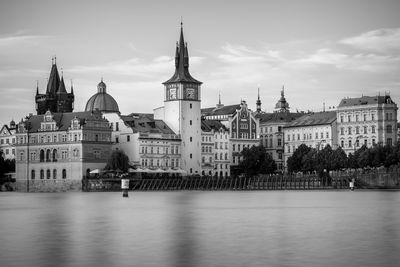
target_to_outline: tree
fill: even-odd
[[[289,157],[287,161],[288,169],[289,172],[298,172],[303,170],[303,157],[311,151],[311,148],[304,144],[301,144],[294,152],[291,157]]]
[[[248,178],[260,174],[264,174],[273,173],[276,169],[276,164],[272,157],[268,154],[263,146],[254,146],[250,148],[246,148],[241,152],[241,156],[243,156],[243,160],[240,162],[239,167],[240,172],[245,174]]]
[[[107,163],[105,167],[105,170],[116,170],[118,169],[124,172],[127,172],[129,168],[129,160],[128,156],[122,151],[120,150],[116,150],[114,151],[113,151],[109,158]]]
[[[347,167],[347,156],[343,149],[340,147],[337,148],[337,149],[333,151],[332,160],[332,170],[339,170]]]

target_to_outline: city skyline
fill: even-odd
[[[214,3],[207,1],[201,3],[173,1],[169,3],[154,1],[144,3],[93,1],[64,3],[57,1],[8,1],[0,3],[0,89],[4,96],[0,100],[1,109],[0,122],[7,123],[12,119],[18,121],[29,113],[36,113],[35,104],[36,84],[38,80],[40,93],[44,93],[51,66],[51,58],[57,55],[57,66],[62,69],[68,92],[73,79],[75,98],[75,112],[84,110],[87,100],[97,91],[96,87],[102,76],[107,86],[107,92],[115,98],[123,114],[134,112],[145,112],[152,113],[153,109],[163,105],[163,83],[174,73],[175,42],[179,39],[180,20],[182,15],[185,38],[188,44],[192,76],[202,82],[202,107],[211,107],[217,103],[219,93],[224,104],[237,104],[243,98],[254,111],[259,87],[263,111],[272,112],[284,84],[286,97],[292,110],[322,110],[324,101],[328,106],[337,106],[342,98],[390,93],[395,103],[399,102],[400,70],[400,19],[397,14],[400,4],[396,1],[375,2],[371,1],[334,2],[324,1],[252,1],[251,5],[243,3],[228,6],[224,1]]]

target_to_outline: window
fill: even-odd
[[[387,138],[387,140],[386,144],[390,146],[392,145],[392,138]]]
[[[329,132],[326,132],[326,138],[329,138]]]
[[[282,144],[282,139],[280,137],[278,140],[278,146],[281,146]]]
[[[42,168],[40,171],[40,179],[44,179],[44,171]]]
[[[348,140],[348,147],[351,148],[352,146],[352,141],[350,140]]]
[[[344,141],[342,139],[341,144],[342,149],[344,146]]]
[[[236,147],[234,143],[232,147],[233,152],[235,152],[235,147]]]
[[[387,125],[386,128],[386,132],[388,133],[392,133],[392,125]]]
[[[34,180],[35,178],[35,170],[31,170],[31,179]]]
[[[375,114],[371,114],[371,120],[374,121],[375,119]]]
[[[190,137],[190,142],[192,142],[192,137]]]
[[[203,155],[202,160],[203,165],[205,162],[205,157]]]
[[[375,145],[376,144],[375,139],[372,139],[372,145]]]
[[[24,158],[24,152],[22,152],[24,151],[20,152],[20,160],[21,162]]]
[[[55,148],[53,151],[52,161],[55,162],[57,161],[57,151]]]
[[[315,139],[318,139],[318,132],[316,132],[315,135]]]
[[[290,146],[287,147],[287,152],[290,153],[291,151],[290,150]]]
[[[356,129],[356,134],[359,134],[360,133],[359,128],[361,127],[357,126]]]
[[[364,145],[367,146],[368,140],[366,138],[364,141]]]
[[[348,122],[351,122],[351,117],[352,116],[348,115]]]
[[[290,135],[288,133],[287,137],[287,141],[290,141]]]
[[[190,125],[192,125],[192,120],[190,120]]]
[[[363,129],[364,129],[363,133],[366,134],[367,134],[367,126],[364,126]]]
[[[67,176],[66,169],[63,169],[62,172],[62,179],[66,179]]]
[[[53,171],[53,179],[56,179],[57,177],[57,171],[55,168]]]
[[[117,132],[118,130],[119,132],[119,122],[116,122],[115,124],[116,128],[115,126]]]
[[[342,116],[340,116],[340,122],[343,123],[344,121],[344,117]]]
[[[363,120],[366,121],[367,119],[367,114],[363,114]]]
[[[192,109],[192,104],[190,102],[190,109]]]
[[[51,173],[49,169],[48,169],[46,173],[46,178],[48,179],[52,178],[50,177]]]
[[[282,132],[282,126],[278,126],[278,132]]]
[[[348,127],[348,134],[351,135],[352,134],[352,130],[351,127]]]
[[[282,159],[282,152],[279,152],[278,155],[278,159]]]
[[[371,128],[371,132],[374,133],[375,133],[375,126],[372,126]]]
[[[300,140],[300,134],[297,134],[297,140]]]
[[[64,134],[62,136],[62,142],[66,142],[67,140],[67,136],[68,135]],[[41,137],[42,141],[43,143],[43,137]]]
[[[228,153],[225,153],[225,160],[229,159],[228,158]]]
[[[115,140],[116,143],[119,143],[119,137],[116,137]],[[96,141],[98,141],[98,137],[96,134]]]
[[[130,142],[130,135],[127,135],[127,142]]]
[[[360,145],[359,139],[357,139],[356,142],[356,147],[359,147]]]
[[[344,135],[344,127],[341,127],[340,130],[341,135]]]
[[[192,159],[192,153],[190,153],[190,159]]]
[[[359,120],[359,115],[357,113],[356,118],[356,122],[360,121]]]

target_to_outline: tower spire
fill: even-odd
[[[39,80],[37,80],[37,88],[36,95],[39,95]]]
[[[258,97],[256,103],[256,109],[257,113],[260,113],[261,111],[261,106],[260,93],[260,89],[258,86]]]

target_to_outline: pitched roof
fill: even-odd
[[[120,117],[128,127],[130,127],[134,133],[140,132],[141,133],[148,133],[171,134],[175,134],[171,128],[162,120],[154,120],[154,115],[145,113],[134,113],[127,115],[121,115]]]
[[[54,63],[52,66],[48,82],[47,87],[46,94],[56,94],[57,91],[60,85],[60,79],[57,67],[58,66]]]
[[[80,124],[82,125],[86,122],[84,121],[93,117],[92,116],[96,114],[92,112],[71,112],[69,113],[52,113],[54,121],[55,121],[59,131],[64,131],[68,129],[71,125],[71,121],[76,117],[80,120]],[[24,122],[29,123],[30,127],[29,131],[32,132],[37,132],[41,128],[41,124],[44,120],[44,118],[45,114],[41,115],[34,115],[29,117],[29,118]]]
[[[256,117],[260,119],[260,124],[266,123],[269,122],[289,122],[293,121],[298,118],[304,115],[304,113],[300,113],[280,112],[275,112],[273,113],[261,113],[256,115]]]
[[[201,123],[201,127],[202,131],[207,132],[211,132],[212,130],[217,131],[218,131],[221,129],[225,130],[225,131],[229,130],[219,121],[215,120],[202,120]]]
[[[236,111],[237,110],[241,108],[241,105],[239,104],[234,104],[236,105],[232,105],[224,106],[220,108],[207,108],[201,109],[201,114],[204,116],[224,115],[230,115],[235,113]]]
[[[342,99],[338,107],[358,106],[363,105],[380,104],[389,103],[389,104],[393,103],[393,102],[390,97],[391,96],[361,96],[363,97],[355,98],[346,98]]]
[[[174,75],[168,80],[163,84],[180,82],[187,83],[192,83],[201,84],[203,83],[195,79],[190,75],[189,70],[189,59],[187,47],[184,42],[183,31],[182,23],[181,28],[179,44],[176,49],[175,62],[175,67],[176,67]]]
[[[287,125],[284,127],[293,127],[312,126],[317,125],[332,124],[335,120],[336,122],[336,111],[329,111],[327,112],[308,113],[298,118]]]

